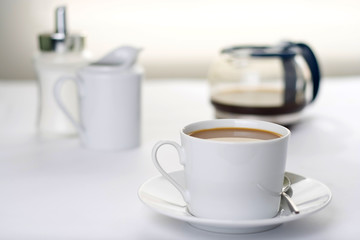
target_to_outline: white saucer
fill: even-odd
[[[286,173],[292,183],[291,187],[292,193],[292,198],[300,210],[299,214],[291,213],[286,203],[282,200],[278,215],[273,218],[256,220],[245,220],[237,221],[210,219],[199,218],[192,215],[187,211],[186,204],[177,189],[172,185],[162,176],[153,177],[144,183],[138,190],[138,196],[142,202],[154,210],[169,217],[184,221],[197,228],[208,231],[224,233],[252,233],[264,231],[272,229],[284,223],[296,220],[305,217],[322,209],[328,205],[332,196],[331,192],[327,186],[316,180],[304,177],[291,173]],[[184,171],[177,171],[169,174],[180,183],[184,183]]]

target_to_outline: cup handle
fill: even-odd
[[[185,202],[189,203],[190,197],[188,190],[184,189],[186,188],[180,184],[171,177],[161,166],[159,162],[157,157],[157,153],[160,147],[164,145],[170,145],[174,147],[177,151],[179,156],[179,160],[180,164],[184,166],[185,164],[185,155],[184,150],[178,143],[171,141],[158,141],[154,146],[152,152],[152,159],[155,166],[164,177],[173,185],[177,188],[183,197],[185,201]]]
[[[77,78],[69,75],[70,76],[63,76],[59,78],[55,84],[54,89],[54,96],[57,103],[60,108],[64,113],[70,121],[75,127],[79,133],[83,133],[84,132],[84,128],[82,127],[80,123],[78,123],[75,119],[69,112],[64,104],[61,99],[61,89],[66,81],[72,81],[76,84],[77,88],[78,94],[80,94],[80,85]]]

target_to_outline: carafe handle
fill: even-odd
[[[311,102],[314,101],[317,95],[319,90],[320,80],[321,76],[320,75],[320,69],[317,61],[315,56],[313,52],[309,46],[303,43],[296,43],[295,46],[296,46],[301,50],[301,54],[305,60],[311,72],[312,79],[313,85],[313,96]]]

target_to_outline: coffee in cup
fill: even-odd
[[[188,211],[194,216],[202,218],[230,220],[246,220],[272,218],[278,213],[280,205],[280,197],[285,169],[287,148],[287,143],[291,132],[285,127],[273,123],[255,120],[225,119],[213,120],[198,122],[186,126],[180,131],[181,145],[171,141],[160,141],[153,148],[152,157],[154,164],[163,176],[179,190],[187,204]],[[185,185],[180,184],[167,173],[160,165],[157,155],[159,148],[167,144],[173,146],[178,152],[180,163],[184,165]]]
[[[217,141],[236,142],[248,142],[261,141],[279,138],[283,135],[277,133],[260,129],[242,128],[215,128],[213,129],[205,129],[199,130],[189,133],[189,135],[195,137],[203,139],[213,140]]]

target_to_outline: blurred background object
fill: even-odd
[[[140,146],[141,118],[140,120],[141,85],[143,73],[141,66],[138,66],[136,62],[141,49],[129,46],[121,46],[108,53],[99,60],[87,66],[80,68],[73,77],[65,76],[60,77],[55,83],[54,96],[59,108],[62,112],[71,122],[76,129],[80,137],[82,146],[90,149],[114,151],[134,148]],[[71,112],[69,107],[65,103],[66,98],[60,95],[69,80],[75,83],[78,89],[77,93],[79,101],[79,119]]]
[[[55,19],[55,27],[53,32],[40,34],[38,37],[39,43],[39,49],[36,53],[34,59],[34,65],[37,75],[39,92],[38,90],[39,99],[37,124],[39,136],[46,137],[71,136],[76,134],[76,131],[70,122],[57,106],[53,95],[55,82],[62,76],[68,79],[74,75],[78,68],[82,67],[88,64],[90,60],[90,53],[84,52],[85,46],[84,47],[85,37],[78,35],[71,34],[67,29],[66,7],[60,6],[53,12]],[[76,93],[76,88],[74,84],[67,84],[61,93],[67,107],[72,114],[78,118],[78,105]]]
[[[350,75],[360,74],[360,13],[360,2],[356,0],[334,0],[330,1],[320,0],[296,0],[292,1],[280,0],[269,1],[263,0],[254,1],[246,0],[195,0],[189,1],[133,0],[129,1],[123,0],[47,0],[1,0],[0,5],[0,79],[36,79],[31,60],[34,51],[38,48],[37,37],[38,33],[50,31],[54,28],[53,9],[60,5],[67,5],[68,17],[71,21],[68,27],[70,32],[84,31],[87,37],[87,47],[93,51],[95,59],[117,46],[128,44],[144,47],[144,51],[139,63],[146,69],[147,78],[205,78],[211,61],[223,47],[232,45],[255,44],[268,45],[283,40],[307,42],[313,47],[321,65],[323,76]]]
[[[321,75],[317,59],[312,50],[309,46],[303,43],[287,42],[283,42],[272,46],[233,46],[223,49],[217,60],[214,61],[209,71],[209,81],[211,88],[211,102],[215,108],[215,114],[217,118],[254,118],[278,123],[287,125],[295,123],[300,120],[300,114],[304,108],[316,98],[320,84]]]

